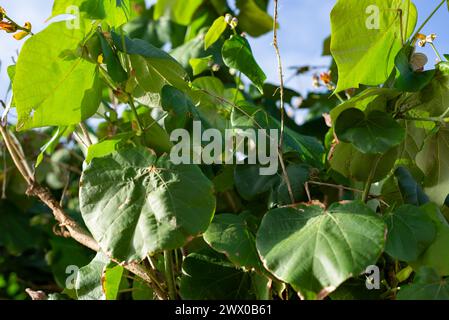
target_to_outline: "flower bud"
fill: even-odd
[[[225,17],[225,22],[228,24],[230,24],[232,20],[232,18],[233,18],[231,14],[226,14]]]
[[[220,69],[220,65],[218,64],[213,64],[211,68],[212,71],[214,72],[218,72]]]
[[[235,29],[238,25],[238,19],[235,17],[231,20],[230,25],[232,29]]]

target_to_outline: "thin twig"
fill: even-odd
[[[88,147],[89,147],[93,144],[89,134],[88,130],[86,126],[82,121],[79,125],[79,126],[81,129],[84,137]]]
[[[288,175],[283,157],[284,129],[285,131],[285,115],[284,92],[284,79],[282,61],[279,47],[278,42],[277,30],[278,24],[278,0],[274,0],[274,8],[273,31],[273,44],[277,58],[280,85],[279,89],[280,93],[280,111],[281,115],[280,134],[279,146],[278,150],[279,154],[279,158],[284,179],[287,187],[291,202],[295,204],[295,200],[293,191]]]

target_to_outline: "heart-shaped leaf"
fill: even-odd
[[[413,32],[417,21],[417,10],[414,4],[409,0],[338,0],[331,13],[331,51],[338,67],[339,79],[336,91],[341,91],[351,88],[358,88],[360,84],[369,85],[378,85],[385,82],[394,68],[395,57]]]
[[[405,138],[405,131],[403,127],[388,114],[380,111],[372,111],[366,115],[358,109],[353,108],[343,111],[337,119],[335,126],[335,133],[341,141],[352,143],[357,149],[363,153],[372,154],[382,154],[394,147],[399,145]]]
[[[436,232],[436,228],[433,222],[425,212],[418,207],[410,205],[405,205],[400,207],[394,212],[387,215],[384,218],[388,228],[388,233],[385,251],[393,257],[399,260],[408,262],[415,261],[424,250],[432,243],[435,238]]]
[[[254,268],[261,269],[261,263],[255,245],[255,232],[252,231],[247,220],[252,218],[252,216],[243,214],[239,215],[231,214],[221,214],[215,216],[215,217],[204,236],[205,241],[215,250],[224,254],[228,257],[230,261],[239,266],[243,266],[249,269]]]
[[[384,245],[385,223],[364,204],[360,202],[352,202],[345,204],[337,204],[332,206],[326,211],[318,206],[309,206],[301,205],[295,208],[282,208],[269,211],[263,219],[256,240],[257,248],[266,268],[278,278],[290,284],[301,293],[304,298],[322,298],[326,296],[347,279],[360,273],[369,265],[375,264],[382,251]]]
[[[200,234],[206,230],[212,218],[215,208],[215,199],[213,195],[212,184],[202,173],[198,167],[193,165],[174,165],[165,157],[158,158],[145,148],[138,147],[119,151],[107,157],[92,160],[83,173],[80,190],[80,207],[84,221],[101,248],[110,256],[125,261],[139,260],[154,252],[181,247],[191,238]]]
[[[417,273],[413,282],[413,283],[403,286],[401,288],[397,296],[397,300],[449,300],[449,284],[447,279],[442,279],[434,269],[427,267],[422,267]]]

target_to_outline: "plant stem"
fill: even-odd
[[[374,177],[376,171],[381,157],[379,154],[374,161],[374,163],[372,167],[366,182],[364,190],[362,196],[362,201],[366,203],[368,201],[372,184]]]
[[[130,96],[129,94],[129,104],[135,117],[136,117],[136,120],[138,128],[138,135],[142,134],[144,130],[137,111],[136,107],[134,103],[134,99],[131,94]]]
[[[83,135],[85,139],[86,144],[87,142],[88,147],[92,145],[93,144],[88,131],[86,126],[82,121],[79,125],[82,131]]]
[[[442,0],[441,2],[433,11],[429,16],[418,29],[415,34],[413,38],[417,38],[416,37],[422,30],[425,26],[431,19],[436,13],[447,1],[448,0]]]
[[[341,96],[339,93],[335,93],[335,95],[341,103],[344,103],[345,101]]]
[[[291,202],[291,203],[295,203],[295,200],[293,191],[288,175],[283,157],[284,129],[285,131],[285,115],[284,92],[284,81],[282,61],[279,47],[278,42],[277,32],[278,20],[278,0],[274,0],[274,8],[273,31],[273,46],[274,46],[277,59],[280,84],[280,110],[281,114],[280,135],[279,146],[278,148],[279,158],[283,174],[283,177],[287,187]]]
[[[177,299],[175,282],[173,268],[173,258],[172,251],[168,250],[167,250],[165,251],[164,252],[165,274],[167,284],[169,292],[169,299],[171,300],[175,300]]]
[[[440,62],[444,61],[442,57],[438,51],[433,43],[430,43],[430,45],[434,51],[440,61]]]

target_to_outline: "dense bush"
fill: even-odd
[[[322,71],[313,66],[298,67],[297,74],[309,74],[318,88],[304,97],[283,84],[281,57],[277,41],[277,0],[273,18],[267,11],[269,0],[237,0],[229,5],[226,0],[160,0],[148,9],[142,0],[54,0],[52,18],[71,12],[69,19],[51,23],[44,30],[33,35],[31,23],[19,24],[1,8],[0,28],[24,43],[15,65],[8,68],[12,86],[12,102],[6,105],[2,123],[0,226],[0,298],[26,299],[25,290],[36,299],[449,299],[449,232],[447,198],[449,191],[449,72],[448,55],[439,55],[433,35],[422,35],[417,27],[417,9],[411,0],[338,0],[331,14],[332,34],[324,43],[323,54],[332,56],[332,65]],[[279,61],[280,87],[269,83],[253,55],[247,36],[257,37],[273,31],[273,42]],[[202,133],[214,133],[221,146],[228,143],[226,133],[250,133],[252,128],[260,134],[255,140],[244,139],[234,148],[213,149],[213,161],[198,161],[198,154],[212,151]],[[275,157],[252,162],[249,153],[269,142]],[[429,69],[425,68],[428,58],[415,50],[425,45],[434,47],[440,61]],[[293,112],[298,108],[308,109],[307,122],[299,127],[288,115],[286,109]],[[194,164],[173,162],[173,150],[182,151]],[[193,142],[179,148],[180,131],[193,135]],[[268,164],[279,163],[276,174],[264,175]],[[8,114],[17,113],[17,122],[7,120]],[[435,10],[444,9],[445,0]]]

